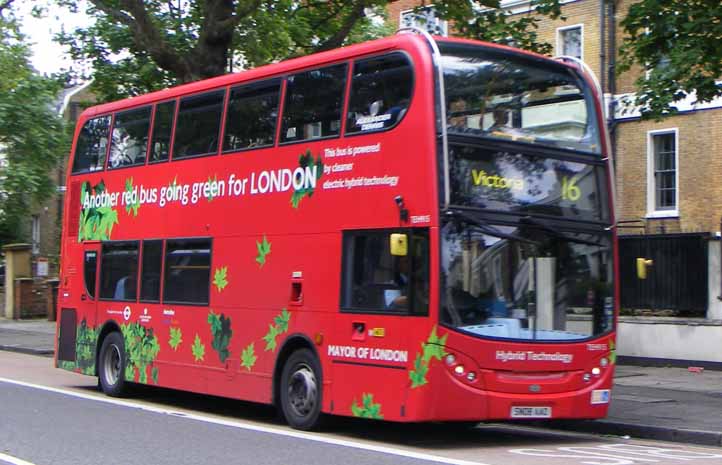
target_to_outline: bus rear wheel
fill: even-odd
[[[284,365],[281,377],[280,390],[280,403],[283,414],[287,422],[291,427],[302,430],[311,430],[320,427],[322,394],[322,384],[320,364],[317,358],[310,349],[302,349],[292,353]]]
[[[126,394],[128,387],[125,378],[126,359],[123,338],[119,332],[114,332],[109,334],[104,340],[101,349],[98,364],[98,376],[101,389],[106,394],[113,397],[120,397]]]

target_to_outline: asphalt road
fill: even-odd
[[[320,433],[303,433],[290,429],[278,421],[271,407],[148,387],[141,388],[129,399],[110,399],[96,391],[96,379],[54,369],[50,359],[0,351],[0,465],[57,465],[138,464],[168,465],[229,463],[234,464],[310,464],[314,465],[385,464],[532,465],[581,464],[617,465],[650,464],[722,464],[722,449],[694,447],[682,444],[599,437],[492,423],[465,432],[445,425],[404,425],[347,419],[335,421],[327,431]]]

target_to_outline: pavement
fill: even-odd
[[[625,365],[617,365],[608,418],[601,420],[548,421],[533,423],[544,427],[618,436],[662,440],[722,447],[722,371],[692,369],[675,367],[652,367]],[[42,356],[52,356],[54,348],[55,323],[42,320],[9,320],[0,318],[0,349]]]

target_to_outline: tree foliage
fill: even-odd
[[[552,45],[541,40],[538,35],[539,24],[544,20],[562,18],[560,0],[532,0],[526,13],[512,15],[506,10],[500,8],[500,0],[447,0],[433,3],[440,16],[452,22],[455,35],[486,41],[504,44],[543,54],[550,54],[554,51]]]
[[[200,1],[182,0],[88,0],[88,14],[97,20],[93,25],[59,35],[60,42],[69,46],[74,59],[92,62],[94,70],[94,90],[102,100],[113,100],[217,75],[244,67],[253,67],[288,58],[325,50],[391,33],[391,28],[374,21],[393,0],[204,0]],[[654,69],[638,79],[638,102],[647,116],[660,116],[674,112],[673,104],[688,95],[695,94],[698,101],[705,102],[722,95],[722,88],[714,82],[722,75],[722,4],[717,0],[641,0],[632,4],[622,24],[626,36],[622,44],[620,73],[637,65]],[[549,19],[563,18],[561,0],[531,0],[528,12],[514,15],[500,8],[500,0],[437,0],[433,4],[439,16],[450,21],[455,35],[506,44],[545,54],[553,53],[552,45],[541,40],[538,33],[540,24]],[[78,0],[51,0],[77,10]],[[421,0],[420,8],[431,3]]]
[[[69,47],[74,60],[90,60],[94,69],[94,90],[102,100],[112,100],[160,89],[173,85],[215,76],[244,67],[254,67],[287,58],[335,48],[344,44],[361,41],[384,34],[385,29],[370,18],[375,14],[382,14],[387,1],[375,0],[310,0],[301,2],[288,0],[212,0],[194,1],[186,0],[150,1],[124,0],[89,0],[88,14],[95,19],[94,25],[60,34],[58,40]],[[56,0],[60,4],[77,10],[77,0]]]
[[[644,116],[658,119],[676,112],[674,104],[690,95],[694,95],[697,102],[708,102],[722,95],[722,85],[716,82],[722,75],[722,3],[718,0],[642,0],[630,6],[628,13],[622,22],[626,38],[621,48],[622,59],[619,71],[629,70],[634,64],[651,70],[647,73],[642,73],[637,80],[637,97],[635,103],[641,107]]]
[[[59,160],[68,151],[68,138],[61,120],[53,109],[53,103],[60,86],[59,81],[39,75],[34,71],[29,62],[30,50],[25,38],[19,31],[19,26],[9,9],[11,1],[0,2],[0,242],[26,240],[27,228],[23,228],[25,218],[33,205],[46,199],[53,193],[54,185],[50,177]]]

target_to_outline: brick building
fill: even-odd
[[[58,270],[60,236],[65,188],[66,166],[67,157],[63,156],[63,160],[51,175],[57,186],[56,193],[42,204],[33,209],[28,219],[34,262],[40,257],[48,259],[49,267],[48,272],[50,276],[57,276]],[[58,96],[56,107],[58,113],[70,127],[74,128],[76,120],[84,108],[82,105],[86,102],[93,100],[93,96],[88,89],[90,82],[64,89]]]
[[[722,303],[720,299],[720,254],[719,235],[722,210],[722,183],[717,179],[722,170],[722,99],[695,107],[691,98],[678,105],[679,114],[659,122],[640,120],[638,111],[626,102],[635,92],[634,81],[647,70],[637,68],[623,74],[616,73],[615,64],[624,35],[620,24],[633,0],[562,0],[564,20],[543,19],[538,30],[539,39],[554,45],[556,55],[573,55],[583,60],[597,76],[604,91],[615,165],[617,197],[616,214],[620,223],[620,265],[622,289],[620,336],[620,353],[634,357],[705,361],[722,364],[722,351],[717,348],[722,335]],[[420,13],[412,10],[422,2],[411,0],[401,0],[390,4],[389,19],[401,27],[413,25],[426,28],[433,33],[453,35],[453,28],[437,18],[431,4]],[[523,15],[533,14],[527,0],[502,0],[500,4],[512,14]],[[637,280],[635,265],[637,256],[654,259],[648,280]],[[663,347],[659,347],[659,341],[666,341]]]

